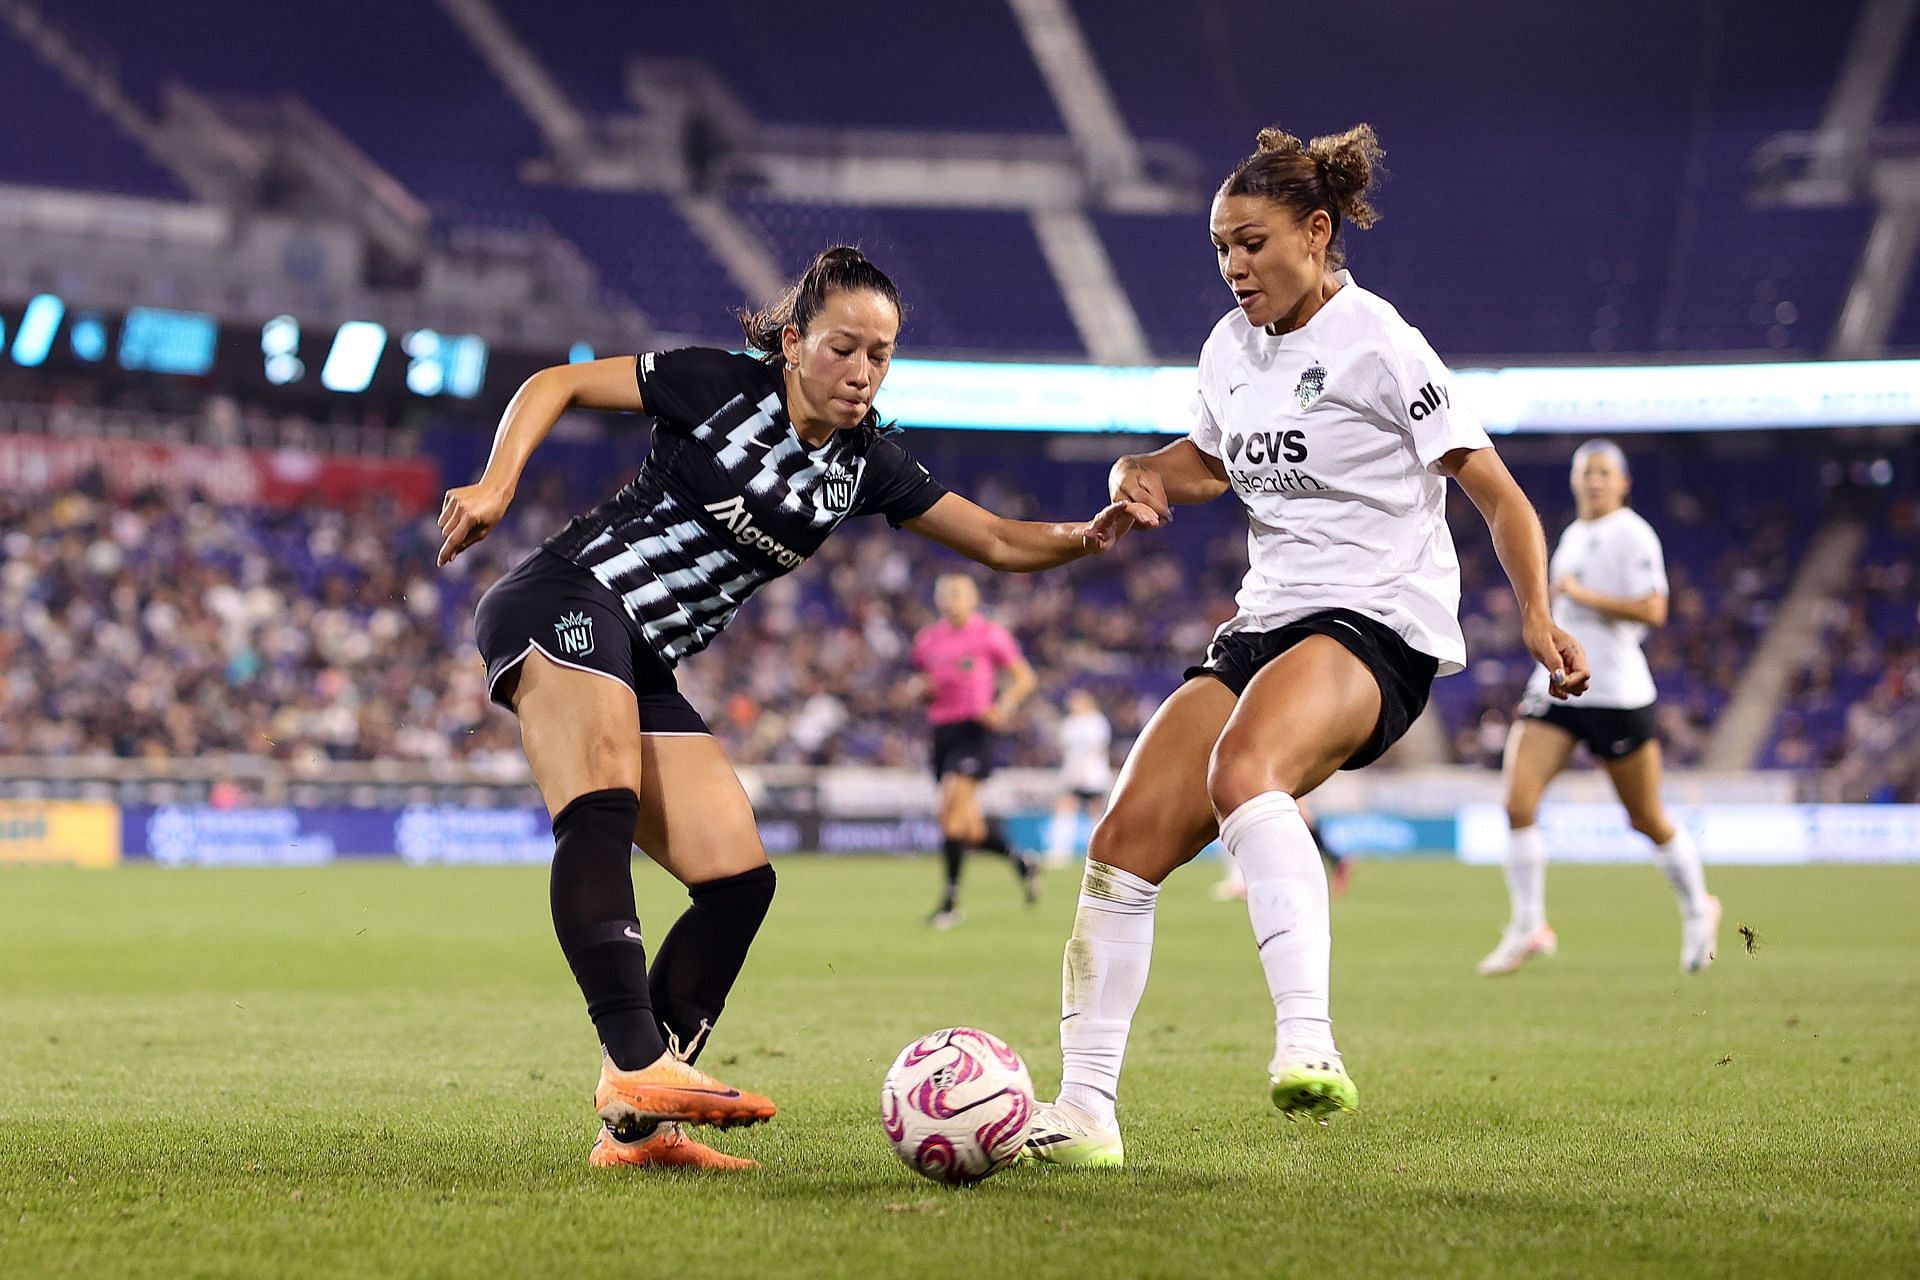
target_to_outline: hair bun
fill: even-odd
[[[1262,154],[1297,154],[1303,151],[1303,144],[1299,138],[1276,126],[1269,126],[1260,130],[1257,136],[1257,151]]]
[[[1384,150],[1370,124],[1361,123],[1342,133],[1313,138],[1304,151],[1315,162],[1322,181],[1335,200],[1340,215],[1357,227],[1365,228],[1373,224],[1379,216],[1367,198],[1380,173]]]

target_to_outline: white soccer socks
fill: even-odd
[[[1704,874],[1697,847],[1690,833],[1683,828],[1676,827],[1672,838],[1665,844],[1653,848],[1654,862],[1673,888],[1683,917],[1690,921],[1700,919],[1707,913],[1709,897],[1704,881]]]
[[[1517,936],[1524,936],[1537,930],[1546,923],[1544,901],[1547,858],[1540,828],[1536,825],[1510,830],[1504,872],[1510,898],[1510,932]]]
[[[1336,1056],[1329,1015],[1330,932],[1328,884],[1318,850],[1293,796],[1274,790],[1257,796],[1234,810],[1221,824],[1220,837],[1246,879],[1249,914],[1263,970],[1275,1005],[1277,1046],[1282,1050],[1292,1046]]]
[[[1115,1127],[1118,1083],[1131,1021],[1144,992],[1150,966],[1155,908],[1160,887],[1126,871],[1089,859],[1085,868],[1073,930],[1064,954],[1061,1035],[1063,1074],[1060,1102],[1084,1112],[1104,1128]]]

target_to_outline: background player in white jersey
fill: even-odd
[[[1063,1082],[1058,1101],[1037,1111],[1026,1150],[1033,1158],[1068,1164],[1120,1164],[1123,1154],[1115,1107],[1129,1025],[1146,985],[1159,883],[1218,835],[1247,878],[1249,917],[1277,1016],[1270,1097],[1283,1113],[1321,1118],[1358,1102],[1334,1041],[1329,1014],[1330,932],[1326,875],[1296,802],[1338,769],[1367,765],[1403,733],[1424,705],[1434,676],[1462,669],[1458,563],[1444,517],[1445,476],[1455,477],[1483,514],[1520,604],[1526,649],[1553,674],[1557,693],[1579,693],[1588,678],[1578,644],[1552,623],[1544,540],[1536,515],[1471,413],[1452,402],[1451,375],[1419,332],[1342,270],[1334,239],[1343,220],[1366,227],[1376,216],[1367,198],[1380,148],[1369,126],[1308,143],[1271,128],[1217,191],[1210,218],[1219,269],[1239,305],[1217,324],[1201,352],[1195,424],[1188,437],[1153,453],[1119,460],[1109,490],[1170,517],[1170,505],[1208,501],[1232,490],[1249,514],[1249,565],[1232,618],[1218,630],[1205,659],[1159,709],[1128,756],[1109,810],[1095,831],[1063,972]]]
[[[1056,736],[1062,758],[1059,773],[1060,791],[1056,801],[1050,832],[1047,865],[1064,867],[1072,858],[1080,815],[1097,820],[1103,810],[1113,779],[1111,752],[1112,728],[1091,692],[1081,687],[1070,692],[1066,701],[1066,714],[1059,723]]]
[[[1646,520],[1626,506],[1631,477],[1624,453],[1609,440],[1585,442],[1574,454],[1570,480],[1578,517],[1565,531],[1551,559],[1556,621],[1585,646],[1593,672],[1592,685],[1576,705],[1558,705],[1549,700],[1542,672],[1529,683],[1507,743],[1504,766],[1510,837],[1505,868],[1512,914],[1498,945],[1477,966],[1483,975],[1511,974],[1534,955],[1552,955],[1557,937],[1546,921],[1544,901],[1546,854],[1536,818],[1542,795],[1582,742],[1606,770],[1634,829],[1653,842],[1655,861],[1677,894],[1682,918],[1681,968],[1696,973],[1713,962],[1722,907],[1707,891],[1698,852],[1690,833],[1671,822],[1660,797],[1662,751],[1657,735],[1654,682],[1640,646],[1649,629],[1666,623],[1669,588],[1660,540]]]

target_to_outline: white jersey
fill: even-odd
[[[1067,716],[1060,721],[1057,732],[1062,758],[1059,777],[1062,789],[1075,791],[1104,792],[1110,787],[1113,775],[1110,758],[1111,728],[1107,718],[1097,711]]]
[[[1556,581],[1565,576],[1577,578],[1582,585],[1605,596],[1634,600],[1669,591],[1662,546],[1656,533],[1639,514],[1625,507],[1594,520],[1576,520],[1563,534],[1550,561],[1550,577]],[[1564,706],[1630,709],[1647,706],[1656,699],[1656,688],[1641,646],[1649,630],[1645,624],[1608,618],[1559,594],[1553,604],[1554,621],[1578,640],[1586,654],[1592,674],[1587,692]],[[1528,684],[1528,693],[1540,698],[1548,695],[1546,670],[1537,666]]]
[[[1460,592],[1458,562],[1445,519],[1445,480],[1431,468],[1451,450],[1488,448],[1492,442],[1470,409],[1452,404],[1451,374],[1424,338],[1387,301],[1359,287],[1344,270],[1335,277],[1343,285],[1300,329],[1277,337],[1255,327],[1237,310],[1218,322],[1201,352],[1193,443],[1221,461],[1249,517],[1249,569],[1236,599],[1237,613],[1220,631],[1270,630],[1327,608],[1351,609],[1388,625],[1415,650],[1435,657],[1442,676],[1463,669],[1466,648],[1457,616]]]

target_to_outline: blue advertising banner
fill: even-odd
[[[544,862],[552,856],[552,840],[546,813],[537,809],[476,809],[424,806],[376,809],[344,807],[289,808],[277,807],[219,809],[201,806],[131,807],[123,812],[124,858],[178,866],[312,866],[347,858],[401,858],[409,862],[486,864]]]

